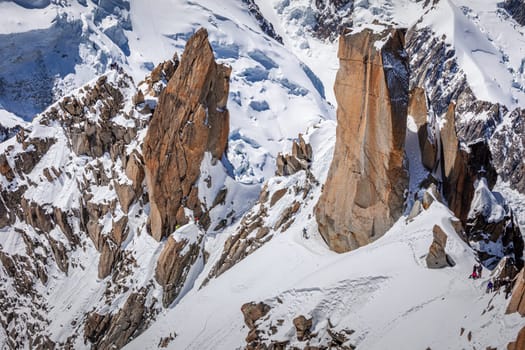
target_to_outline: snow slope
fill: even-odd
[[[233,349],[242,347],[248,331],[244,324],[240,306],[246,302],[263,301],[272,307],[269,318],[264,319],[264,325],[277,324],[277,319],[285,319],[284,324],[271,340],[291,340],[290,345],[303,346],[295,337],[291,320],[301,314],[313,318],[314,333],[326,334],[327,323],[331,322],[337,330],[345,328],[355,330],[348,343],[364,349],[400,348],[409,349],[452,349],[491,346],[502,349],[523,323],[517,315],[504,316],[505,302],[502,294],[484,294],[488,277],[474,281],[468,279],[475,258],[470,249],[456,234],[449,222],[451,215],[447,208],[437,202],[429,209],[407,225],[402,218],[384,237],[366,247],[341,255],[328,251],[317,234],[308,240],[303,237],[299,226],[272,240],[222,276],[201,290],[192,290],[176,308],[163,313],[152,327],[126,347],[130,349],[155,349],[161,338],[173,332],[178,335],[168,347],[172,349]],[[432,228],[435,223],[441,225],[448,235],[447,252],[456,263],[455,267],[432,271],[426,267],[424,258],[432,239]],[[468,332],[473,336],[471,342],[467,338]]]

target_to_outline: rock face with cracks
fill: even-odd
[[[378,34],[367,29],[355,34],[341,36],[339,43],[340,68],[336,76],[335,90],[338,106],[337,117],[338,123],[334,156],[323,192],[315,211],[320,233],[331,249],[337,252],[345,252],[367,244],[382,236],[402,214],[404,200],[403,195],[408,179],[403,163],[408,99],[408,82],[409,76],[406,53],[404,49],[404,31],[397,29],[390,29]],[[384,41],[382,47],[378,48],[378,41]]]
[[[145,165],[145,174],[151,208],[149,217],[150,231],[155,240],[159,240],[173,232],[178,224],[183,224],[188,222],[184,208],[193,210],[195,216],[200,217],[203,213],[196,184],[200,174],[200,165],[205,153],[210,152],[214,159],[220,159],[226,148],[229,129],[229,114],[226,108],[231,68],[216,64],[206,29],[200,29],[190,39],[187,44],[179,66],[161,95],[144,141],[143,149]]]

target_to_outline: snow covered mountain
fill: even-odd
[[[520,0],[362,0],[231,0],[225,1],[143,0],[3,0],[0,6],[0,349],[115,349],[357,349],[522,349],[525,345],[525,278],[523,267],[525,216],[525,60],[524,2]],[[482,264],[482,278],[469,279],[474,264]],[[499,291],[485,293],[490,279]]]

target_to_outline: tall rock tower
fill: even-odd
[[[213,52],[208,40],[208,32],[204,29],[200,29],[190,39],[186,45],[180,65],[161,94],[144,141],[143,149],[145,164],[145,172],[150,204],[149,224],[152,236],[159,240],[173,232],[178,224],[187,223],[185,208],[193,211],[196,217],[202,215],[202,207],[198,197],[198,190],[196,183],[200,175],[200,165],[206,152],[210,152],[214,159],[220,159],[226,148],[229,130],[229,113],[226,107],[229,89],[229,79],[232,68],[215,63]]]
[[[383,235],[402,214],[404,201],[403,194],[408,182],[407,174],[403,165],[408,99],[409,74],[407,56],[404,47],[404,32],[399,29],[387,29],[379,33],[366,29],[358,33],[341,36],[339,43],[340,68],[337,74],[334,90],[338,104],[337,117],[338,123],[334,155],[324,189],[315,211],[320,233],[331,249],[337,252],[345,252],[367,244]]]

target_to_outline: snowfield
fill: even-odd
[[[263,301],[273,308],[263,323],[276,325],[278,319],[286,320],[272,340],[291,340],[290,345],[302,346],[294,337],[295,331],[290,320],[299,315],[313,318],[313,333],[326,333],[327,323],[331,321],[336,330],[345,329],[355,330],[348,343],[363,349],[426,349],[454,349],[492,346],[503,349],[524,323],[519,315],[503,316],[506,304],[503,293],[485,294],[489,272],[485,271],[485,277],[475,281],[468,278],[476,261],[471,249],[457,236],[450,223],[452,215],[447,208],[437,202],[408,225],[402,217],[386,235],[370,245],[349,253],[338,255],[326,249],[318,233],[312,233],[310,239],[303,238],[300,224],[275,238],[220,277],[201,290],[192,290],[174,309],[166,310],[152,327],[125,348],[132,349],[156,349],[161,338],[173,333],[178,335],[168,347],[174,349],[235,349],[243,347],[248,332],[240,308],[244,302]],[[432,241],[432,228],[437,223],[447,232],[448,239],[446,251],[456,263],[454,267],[436,270],[427,269],[424,258]],[[467,333],[471,333],[472,341],[467,340]]]

